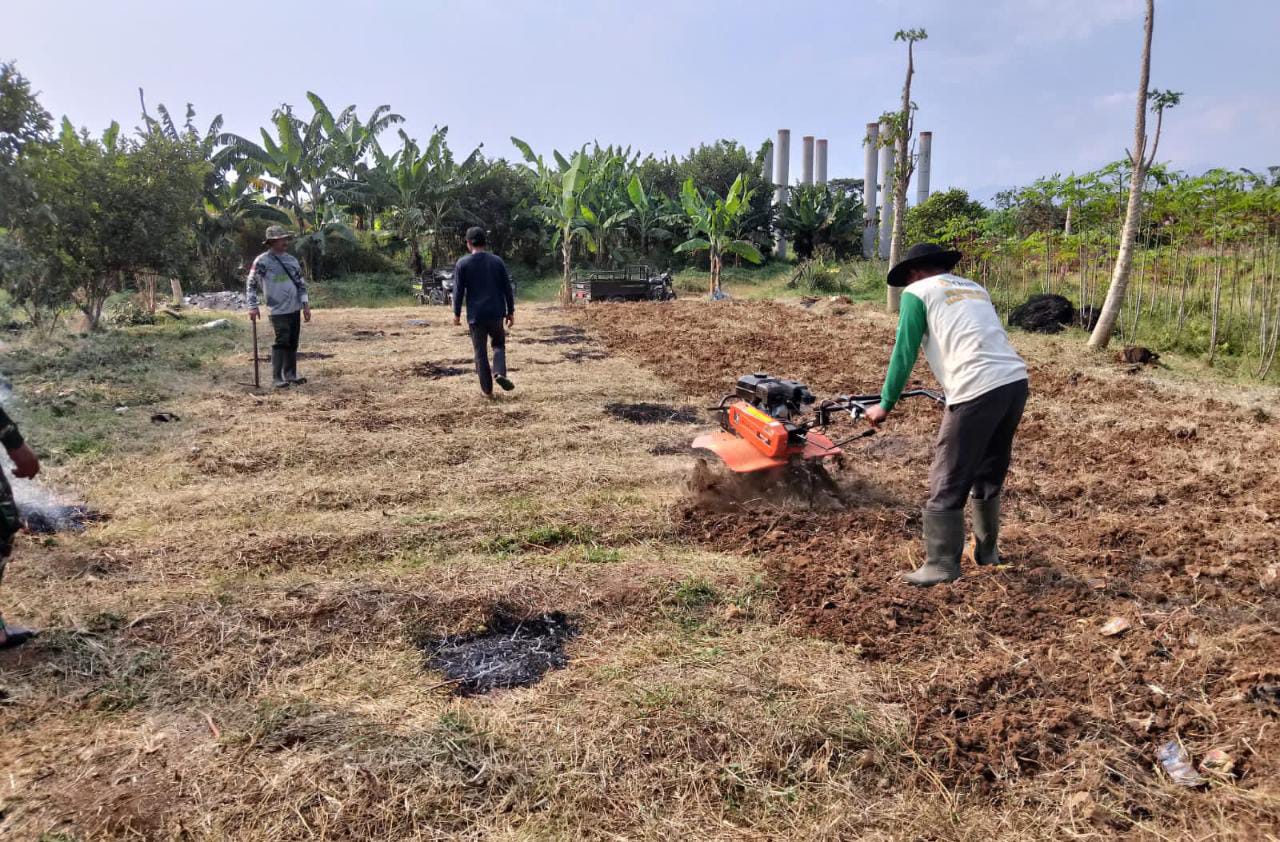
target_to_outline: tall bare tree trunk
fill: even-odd
[[[894,215],[891,235],[889,263],[890,267],[897,263],[903,250],[907,194],[912,168],[908,147],[912,130],[910,90],[914,72],[913,55],[913,42],[908,41],[908,65],[903,89],[898,136],[895,141],[894,204]],[[899,312],[902,288],[889,285],[887,303],[889,312]]]
[[[1154,0],[1146,0],[1145,30],[1136,110],[1134,148],[1131,154],[1132,165],[1129,195],[1119,249],[1111,281],[1098,322],[1088,342],[1088,347],[1093,350],[1104,350],[1109,343],[1124,301],[1133,260],[1134,245],[1142,211],[1142,193],[1149,162],[1146,156],[1146,116],[1150,74],[1150,61],[1154,14]]]

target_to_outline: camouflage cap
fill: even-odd
[[[268,227],[264,236],[264,246],[274,240],[294,238],[295,234],[283,226],[277,225],[272,225]]]

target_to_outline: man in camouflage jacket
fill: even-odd
[[[274,388],[302,385],[307,380],[297,375],[297,354],[299,345],[301,321],[310,322],[311,318],[307,288],[299,261],[286,251],[293,234],[281,226],[272,225],[267,230],[264,243],[269,249],[254,260],[246,281],[246,293],[250,319],[255,321],[260,317],[259,302],[259,288],[263,291],[275,335],[271,356]]]
[[[38,458],[24,440],[16,425],[4,410],[0,408],[0,443],[7,451],[15,466],[14,475],[21,478],[33,478],[41,468]],[[6,566],[12,549],[14,537],[22,525],[7,476],[0,470],[0,582],[2,582]],[[22,645],[35,636],[37,632],[16,626],[8,626],[0,616],[0,650],[12,648]]]

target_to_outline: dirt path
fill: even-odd
[[[1085,359],[1063,343],[1018,337],[1032,364],[1033,395],[1020,434],[1006,502],[1005,554],[1017,564],[994,571],[972,571],[953,587],[920,592],[897,583],[896,574],[919,563],[918,515],[937,410],[909,405],[880,436],[852,448],[839,477],[858,503],[840,513],[739,511],[724,514],[684,505],[677,515],[683,535],[710,548],[758,554],[772,570],[781,606],[809,633],[851,644],[876,670],[883,698],[909,707],[923,773],[960,788],[1061,810],[1065,818],[1117,829],[1245,833],[1245,828],[1280,827],[1280,580],[1280,423],[1254,394],[1232,401],[1186,396],[1187,387]],[[805,380],[818,392],[875,392],[892,338],[892,323],[867,311],[820,317],[780,304],[630,306],[625,317],[600,309],[585,318],[611,348],[633,354],[695,394],[713,398],[743,372],[764,371]],[[1216,749],[1234,763],[1232,782],[1191,796],[1152,771],[1158,748],[1178,739],[1197,761]],[[1132,629],[1111,638],[1101,632],[1109,617],[1124,617]]]

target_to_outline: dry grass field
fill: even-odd
[[[517,391],[482,401],[471,372],[469,339],[438,308],[320,311],[303,339],[305,387],[252,393],[246,329],[200,364],[161,372],[168,391],[147,398],[182,420],[155,425],[108,418],[93,427],[107,444],[61,449],[45,480],[110,515],[81,534],[22,538],[0,594],[5,617],[46,629],[37,642],[0,657],[0,837],[18,839],[776,839],[1275,838],[1280,831],[1280,700],[1265,695],[1280,681],[1276,568],[1279,507],[1275,395],[1197,385],[1166,372],[1128,374],[1061,341],[1017,338],[1033,362],[1035,398],[1012,479],[1008,555],[1024,563],[921,595],[892,583],[916,558],[912,511],[927,467],[930,410],[914,406],[836,472],[856,502],[846,512],[698,512],[683,497],[696,423],[631,424],[604,411],[614,401],[701,407],[738,373],[763,366],[825,390],[877,386],[893,325],[870,308],[814,313],[767,303],[715,306],[685,301],[672,306],[606,305],[585,315],[552,307],[523,309],[508,350]],[[522,616],[562,610],[577,626],[567,665],[530,687],[465,697],[425,660],[429,641],[480,628],[495,609]],[[1200,758],[1211,747],[1229,752],[1237,775],[1187,791],[1156,772],[1153,746],[1176,734]],[[111,404],[115,362],[57,376],[29,367],[14,381],[18,397],[68,394]],[[75,410],[26,431],[37,446],[75,424]],[[1125,614],[1135,627],[1117,642],[1095,631],[1112,614]],[[190,340],[137,328],[138,349]]]

